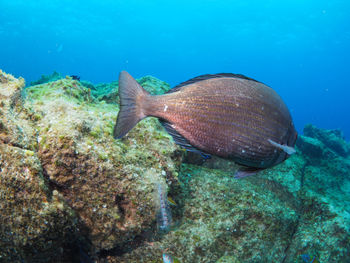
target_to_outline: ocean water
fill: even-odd
[[[348,65],[350,58],[350,2],[345,0],[278,1],[274,0],[261,1],[257,0],[223,1],[202,0],[198,1],[119,1],[105,0],[97,1],[38,0],[34,1],[22,0],[0,0],[0,68],[17,76],[23,76],[28,83],[39,78],[43,74],[49,74],[55,70],[64,74],[75,74],[95,83],[116,80],[120,70],[127,70],[134,76],[153,75],[173,85],[201,74],[225,72],[240,73],[256,79],[273,87],[285,100],[291,111],[299,133],[306,123],[312,123],[322,128],[343,130],[347,138],[350,139],[350,125],[348,116],[350,92],[350,69]]]

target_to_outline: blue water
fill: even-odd
[[[0,0],[0,68],[17,76],[23,76],[28,83],[39,78],[43,74],[50,74],[54,70],[68,75],[75,74],[94,83],[116,81],[119,71],[126,70],[135,77],[153,75],[173,85],[200,74],[224,72],[241,73],[270,85],[279,93],[289,106],[298,130],[302,131],[303,126],[310,122],[322,128],[334,129],[338,128],[343,130],[347,139],[350,138],[349,106],[350,92],[350,0],[286,0],[282,1],[268,0],[211,1],[207,0],[147,1],[92,0],[88,1],[45,0]]]

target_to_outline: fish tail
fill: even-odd
[[[114,128],[113,135],[115,139],[120,139],[125,135],[141,120],[147,116],[143,111],[143,105],[147,97],[151,96],[147,91],[142,88],[130,74],[125,71],[122,71],[119,76],[119,88],[120,106],[120,110]]]

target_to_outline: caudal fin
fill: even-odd
[[[125,71],[122,71],[119,76],[119,90],[120,104],[120,108],[114,129],[113,134],[114,138],[119,139],[125,135],[141,120],[147,116],[142,112],[142,105],[149,93],[142,88],[136,81],[132,76]]]

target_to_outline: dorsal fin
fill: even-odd
[[[249,80],[254,81],[260,83],[260,82],[256,80],[245,76],[241,74],[225,73],[220,73],[216,74],[207,74],[198,76],[181,83],[174,87],[165,93],[170,93],[178,91],[182,87],[191,84],[209,79],[218,78],[226,78],[228,77],[233,78],[237,78]]]

